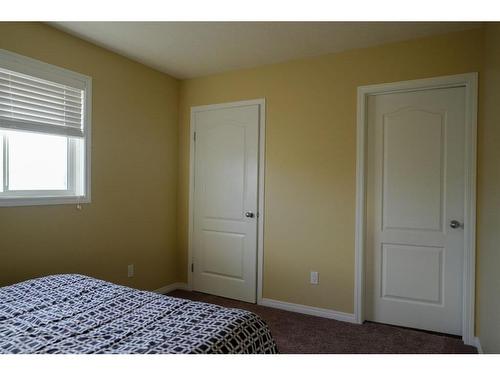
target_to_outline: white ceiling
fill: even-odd
[[[373,22],[52,22],[52,26],[181,79],[203,76],[230,70],[252,67],[357,48],[367,47],[379,44],[480,27],[481,23],[466,23],[454,22],[450,23],[410,22],[405,23]]]

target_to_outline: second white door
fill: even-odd
[[[258,205],[258,169],[260,104],[231,104],[227,106],[193,108],[192,115],[192,127],[194,131],[194,163],[192,203],[193,226],[192,239],[192,276],[193,290],[254,303],[256,301]]]
[[[464,248],[464,233],[462,225],[464,220],[465,182],[465,87],[457,87],[409,92],[398,92],[371,96],[368,100],[367,216],[366,287],[366,319],[374,321],[460,335],[462,331],[462,295]]]

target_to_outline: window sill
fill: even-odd
[[[90,203],[90,197],[86,196],[59,196],[55,197],[0,197],[0,207],[30,206],[47,205],[72,204],[77,204]]]

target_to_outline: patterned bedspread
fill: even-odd
[[[0,353],[216,353],[277,353],[277,348],[266,323],[253,313],[242,310],[226,308],[210,304],[185,300],[134,289],[81,275],[69,274],[43,277],[0,288]]]

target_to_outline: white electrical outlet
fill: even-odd
[[[315,271],[311,271],[310,274],[310,283],[313,284],[319,284],[319,273]]]
[[[133,277],[134,275],[134,264],[130,264],[129,266],[128,264],[128,277]]]

